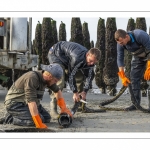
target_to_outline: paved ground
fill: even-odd
[[[76,112],[74,116],[73,122],[69,128],[60,128],[60,127],[57,121],[52,119],[50,123],[46,123],[50,130],[51,129],[57,132],[86,132],[90,133],[97,132],[105,132],[103,133],[110,132],[150,132],[150,114],[148,113],[144,113],[139,110],[135,110],[137,111],[132,111],[128,112],[124,111],[108,111],[101,113],[86,113]],[[86,105],[90,108],[99,109],[99,103],[104,100],[114,98],[106,94],[100,94],[100,92],[95,92],[97,93],[90,92],[87,96],[87,102],[89,103]],[[111,107],[124,108],[130,105],[131,104],[130,99],[130,95],[128,94],[123,94],[123,95],[116,100],[116,101],[111,104],[107,105],[107,106]],[[0,117],[2,117],[5,111],[3,103],[7,90],[0,90]],[[70,109],[73,105],[72,94],[71,92],[67,92],[67,90],[64,90],[63,94],[66,100],[67,104],[67,105]],[[47,92],[45,92],[42,104],[49,112],[49,104],[50,100],[49,96]],[[5,130],[17,128],[23,128],[19,126],[7,125],[0,125],[0,130]],[[142,97],[142,101],[141,105],[146,108],[147,106],[148,100],[147,102],[147,97]]]

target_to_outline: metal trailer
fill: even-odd
[[[36,55],[32,54],[32,41],[31,37],[32,33],[32,18],[0,18],[0,84],[2,87],[6,87],[9,89],[13,82],[20,76],[24,73],[30,70],[38,65],[38,55]]]

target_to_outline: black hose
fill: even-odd
[[[61,127],[65,128],[69,127],[72,123],[72,117],[65,113],[61,113],[58,118],[58,122]],[[75,102],[75,104],[71,110],[72,115],[74,115],[80,105],[80,102]]]

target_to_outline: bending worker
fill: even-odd
[[[74,42],[60,41],[51,47],[48,54],[48,58],[50,63],[55,63],[60,64],[63,69],[63,78],[57,84],[62,91],[65,85],[65,81],[69,83],[70,89],[72,90],[73,94],[73,99],[76,103],[80,100],[80,96],[81,96],[83,100],[86,100],[86,95],[92,83],[92,81],[94,77],[94,69],[93,69],[96,63],[100,58],[101,57],[100,50],[96,48],[92,48],[89,50],[79,44]],[[53,92],[51,96],[52,100],[50,103],[50,113],[53,118],[57,118],[58,116],[56,101],[56,98]]]
[[[15,125],[26,126],[36,126],[36,128],[47,128],[46,124],[43,123],[49,123],[51,118],[51,117],[48,112],[44,109],[40,103],[40,100],[41,102],[46,87],[53,91],[57,100],[57,104],[60,108],[61,109],[61,113],[66,113],[72,116],[71,112],[66,108],[65,100],[64,99],[61,91],[56,84],[62,77],[63,73],[63,71],[60,65],[58,64],[52,64],[48,65],[41,65],[42,70],[38,71],[30,71],[24,74],[19,78],[14,83],[9,90],[7,94],[4,102],[6,109],[7,112],[4,118],[1,118],[1,123],[7,124],[11,123]]]
[[[121,29],[118,29],[115,33],[115,39],[117,42],[117,61],[119,69],[118,75],[119,75],[122,80],[122,84],[125,86],[129,86],[127,85],[131,82],[133,92],[139,105],[140,105],[141,100],[140,83],[143,76],[144,74],[144,79],[146,80],[150,80],[150,38],[148,34],[144,31],[139,29],[136,29],[132,31],[127,32]],[[130,79],[130,80],[127,78],[124,72],[124,49],[125,49],[131,52],[132,56],[131,66]],[[127,111],[136,110],[136,108],[132,103],[132,105],[126,108]],[[146,68],[146,72],[145,70]]]

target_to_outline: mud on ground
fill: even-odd
[[[97,132],[150,132],[150,115],[149,113],[145,113],[139,110],[131,111],[108,111],[99,113],[86,113],[76,112],[74,116],[72,124],[67,128],[61,128],[57,120],[51,119],[51,122],[45,124],[50,128],[49,132],[86,132],[90,133]],[[104,100],[107,100],[113,98],[113,97],[106,94],[97,93],[89,92],[87,96],[87,107],[94,109],[100,109],[98,104]],[[130,105],[131,103],[129,94],[123,94],[114,102],[105,106],[107,107],[124,108]],[[7,90],[0,90],[0,117],[4,116],[5,110],[4,105],[3,105],[5,94],[6,96]],[[0,125],[0,130],[7,131],[13,130],[16,129],[16,131],[20,132],[24,131],[21,129],[26,127],[17,126],[13,125]],[[67,105],[68,108],[72,108],[73,104],[72,95],[72,93],[67,91],[68,90],[64,90],[63,92]],[[47,109],[49,112],[49,104],[50,100],[49,96],[47,92],[45,92],[42,102],[43,107]],[[142,101],[141,103],[142,107],[147,108],[148,106],[148,102],[147,97],[142,97]],[[27,128],[26,130],[25,128],[24,132],[28,132]],[[33,132],[30,129],[29,132]],[[36,131],[39,132],[41,131]]]

